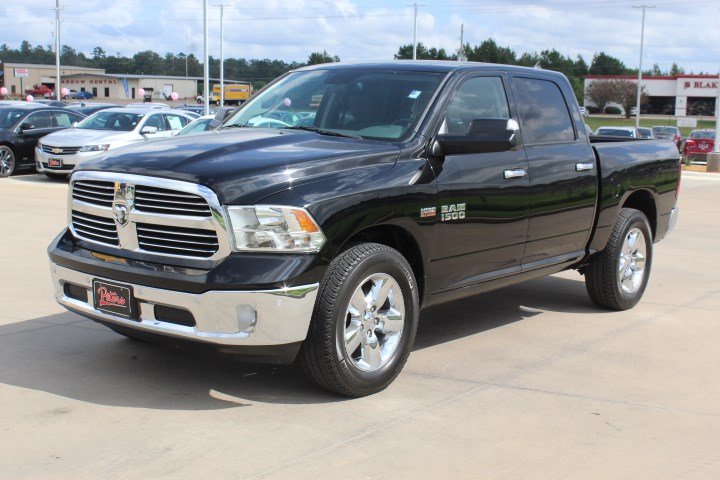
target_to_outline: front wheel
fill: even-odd
[[[14,172],[16,167],[16,162],[15,155],[13,151],[10,147],[4,145],[0,145],[0,177],[7,177],[11,176]]]
[[[627,208],[622,208],[605,249],[595,257],[585,272],[586,289],[591,299],[596,305],[613,310],[626,310],[635,306],[641,298],[646,288],[651,268],[653,247],[652,234],[646,216],[638,210]]]
[[[361,243],[345,251],[332,262],[321,285],[308,334],[300,352],[299,360],[310,379],[328,390],[351,397],[361,397],[384,390],[397,376],[406,362],[414,342],[418,321],[419,299],[415,279],[407,260],[397,251],[387,246],[373,243]]]

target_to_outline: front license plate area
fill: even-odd
[[[63,164],[63,160],[59,158],[50,158],[48,161],[48,167],[51,168],[62,168]]]
[[[93,296],[94,308],[101,311],[126,318],[133,319],[137,319],[137,313],[136,302],[133,295],[133,291],[131,286],[116,284],[98,280],[93,280]]]

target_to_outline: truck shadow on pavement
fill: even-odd
[[[290,404],[337,402],[345,399],[317,388],[307,380],[297,366],[273,366],[239,363],[228,357],[174,349],[125,338],[104,327],[71,313],[63,313],[0,326],[0,383],[41,391],[94,404],[166,410],[208,410],[249,406],[256,402]],[[558,277],[547,277],[475,297],[428,309],[422,312],[415,346],[417,350],[448,342],[522,320],[540,314],[543,310],[569,312],[599,312],[588,299],[582,282]]]

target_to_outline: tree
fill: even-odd
[[[607,104],[615,100],[615,90],[613,86],[613,82],[609,80],[595,80],[586,87],[585,96],[603,113]]]
[[[449,55],[444,48],[438,49],[434,47],[428,48],[421,42],[417,44],[417,60],[455,60],[458,58],[454,55]],[[413,48],[412,44],[401,45],[394,57],[396,59],[413,59]]]
[[[632,108],[636,106],[637,100],[637,83],[633,81],[622,79],[618,79],[609,81],[614,94],[614,101],[615,101],[622,106],[625,112],[625,118],[630,118]],[[648,98],[644,85],[641,88],[641,104],[646,103]]]
[[[657,63],[654,63],[652,69],[649,73],[650,73],[650,76],[656,77],[663,76],[663,73]]]
[[[95,61],[97,61],[105,58],[106,54],[106,52],[100,47],[98,46],[93,49],[92,56]]]
[[[321,52],[312,52],[309,56],[308,61],[308,65],[313,65],[327,63],[333,63],[340,62],[340,58],[337,56],[331,56],[325,49]]]
[[[685,74],[685,70],[677,65],[676,63],[673,63],[670,70],[669,74],[672,76],[676,76]]]
[[[593,75],[623,75],[628,73],[628,69],[623,62],[616,58],[608,55],[603,52],[595,54],[589,70],[589,73]]]

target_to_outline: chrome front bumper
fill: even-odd
[[[37,173],[46,173],[67,174],[72,172],[75,167],[81,163],[90,159],[99,154],[98,152],[86,152],[68,155],[55,155],[46,153],[36,146],[35,151],[35,161]],[[54,168],[48,167],[48,163],[51,158],[63,159],[63,164],[62,168]]]
[[[98,321],[152,334],[227,346],[263,346],[280,345],[303,341],[307,334],[317,294],[318,284],[283,289],[259,291],[211,291],[201,294],[194,294],[130,284],[138,304],[139,319],[133,320],[103,312],[94,308],[92,296],[92,281],[97,280],[119,283],[111,279],[97,277],[60,266],[51,262],[51,272],[57,302],[70,310]],[[155,305],[173,307],[189,311],[195,319],[195,326],[186,326],[155,319]],[[83,300],[67,295],[66,284],[86,289],[87,298]]]

